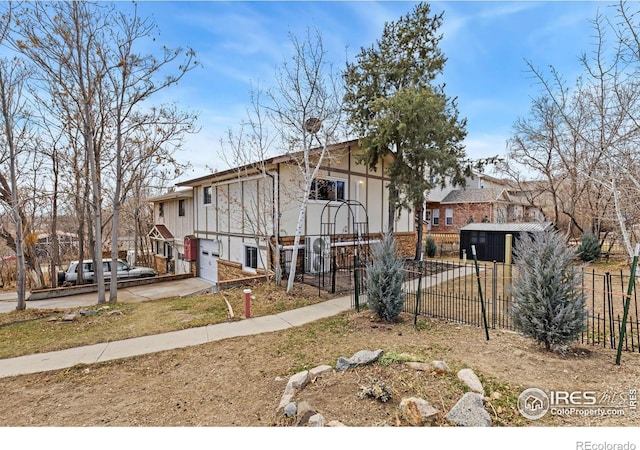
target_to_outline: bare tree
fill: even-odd
[[[53,105],[58,113],[43,118],[62,132],[66,140],[59,145],[67,150],[73,171],[61,176],[61,180],[68,179],[68,195],[73,198],[79,221],[78,232],[81,237],[85,232],[83,218],[87,212],[91,226],[86,228],[87,240],[91,245],[94,261],[95,281],[98,286],[98,304],[106,301],[102,260],[105,225],[111,222],[112,265],[117,256],[120,207],[138,178],[150,178],[168,166],[180,167],[171,154],[181,146],[183,134],[194,131],[195,114],[181,112],[174,106],[151,107],[149,100],[159,91],[175,84],[196,64],[193,51],[162,49],[162,56],[140,55],[137,50],[145,39],[153,40],[154,23],[137,15],[135,6],[131,16],[117,11],[113,4],[65,1],[49,3],[30,3],[22,5],[9,41],[15,51],[22,53],[37,67],[40,101]],[[111,214],[105,221],[103,198],[111,197]],[[111,283],[109,300],[116,300],[116,283]],[[165,75],[174,64],[175,74]],[[83,255],[82,238],[80,252],[81,260]]]
[[[243,213],[243,222],[255,237],[258,248],[262,238],[270,247],[270,252],[274,257],[273,267],[276,284],[280,284],[282,278],[280,263],[278,219],[278,204],[279,174],[275,172],[270,172],[267,166],[267,161],[274,138],[268,131],[267,117],[261,107],[260,100],[261,90],[257,88],[251,90],[251,108],[247,110],[247,118],[241,122],[237,131],[229,129],[225,138],[221,140],[223,159],[231,167],[237,167],[238,180],[258,173],[255,195],[248,199],[228,198],[228,203],[243,206],[235,209]],[[265,271],[265,275],[268,279],[270,267],[269,262],[261,259],[261,265]]]
[[[116,45],[102,49],[103,66],[109,69],[106,75],[108,80],[106,88],[111,97],[108,114],[112,116],[115,139],[114,168],[113,172],[111,260],[112,273],[116,272],[118,253],[118,234],[121,204],[138,177],[145,175],[142,168],[150,160],[157,164],[172,161],[170,145],[174,139],[179,141],[185,132],[193,131],[194,115],[181,113],[174,108],[144,108],[143,103],[162,90],[178,83],[185,74],[196,66],[195,53],[189,49],[185,54],[185,60],[177,66],[175,74],[160,79],[159,75],[183,54],[182,49],[171,50],[166,48],[159,59],[151,55],[138,55],[135,49],[140,40],[151,37],[156,27],[152,21],[138,16],[136,7],[131,16],[121,13],[113,15],[110,31],[111,41]],[[110,288],[109,302],[117,301],[117,283],[113,279]]]
[[[585,145],[579,133],[588,123],[584,109],[576,96],[564,99],[567,103],[563,107],[564,112],[559,111],[558,106],[546,95],[533,100],[528,117],[518,119],[513,125],[514,135],[507,141],[508,159],[501,164],[501,170],[513,179],[527,195],[530,204],[541,207],[548,201],[551,205],[551,212],[550,216],[557,225],[565,229],[567,237],[572,236],[575,228],[581,233],[596,226],[597,221],[593,220],[602,205],[597,199],[599,189],[594,189],[595,184],[588,174],[593,174],[602,163],[602,154]],[[536,177],[536,189],[529,189],[531,177]],[[570,116],[574,127],[568,127],[565,121]],[[599,228],[591,230],[597,235]]]
[[[308,31],[306,38],[302,42],[290,34],[294,54],[290,63],[284,62],[276,74],[276,86],[266,92],[269,102],[265,107],[268,117],[282,145],[288,152],[298,171],[302,187],[300,198],[300,207],[294,240],[291,268],[289,272],[287,291],[292,290],[296,271],[296,264],[303,225],[312,184],[324,159],[329,155],[330,146],[338,140],[342,118],[343,108],[341,76],[333,71],[327,60],[320,33]]]
[[[0,154],[0,164],[6,162],[9,167],[9,180],[4,176],[4,171],[0,172],[0,201],[9,205],[15,229],[15,241],[11,242],[13,239],[10,233],[2,232],[3,236],[15,250],[17,265],[17,310],[26,310],[26,272],[24,247],[25,243],[24,214],[23,205],[19,197],[18,172],[20,154],[26,142],[28,130],[25,122],[28,120],[23,92],[24,82],[27,77],[26,66],[18,59],[11,60],[4,58],[0,61],[0,120],[2,124],[3,139],[0,143],[2,147]]]
[[[105,125],[101,120],[106,112],[101,107],[100,95],[105,93],[103,86],[108,70],[100,56],[106,40],[105,30],[109,27],[112,7],[84,2],[31,3],[24,5],[15,21],[16,25],[9,40],[15,50],[26,56],[39,70],[43,81],[56,87],[56,95],[63,98],[62,102],[69,103],[71,126],[77,128],[89,171],[92,229],[95,280],[98,286],[98,304],[105,301],[104,271],[102,264],[102,191],[101,187],[102,155],[104,141]]]
[[[567,200],[574,202],[580,197],[588,199],[591,207],[599,209],[591,218],[600,228],[607,214],[603,203],[611,199],[615,227],[629,257],[633,255],[631,240],[634,230],[634,220],[640,216],[637,202],[629,201],[640,193],[640,176],[638,162],[637,144],[640,134],[637,118],[640,114],[640,86],[637,82],[637,76],[640,71],[639,45],[633,22],[636,13],[631,12],[626,3],[621,2],[617,9],[618,24],[613,24],[604,14],[598,13],[592,22],[595,40],[591,55],[584,53],[581,57],[584,73],[569,90],[558,73],[552,68],[550,77],[529,64],[532,73],[541,86],[544,94],[550,101],[562,125],[568,131],[563,135],[571,137],[571,145],[561,148],[554,154],[563,159],[564,174],[568,176],[570,196]],[[588,179],[583,191],[578,181]],[[613,29],[615,38],[609,42],[609,34]],[[571,157],[571,149],[579,149],[578,153]]]

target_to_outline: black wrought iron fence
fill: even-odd
[[[502,263],[479,262],[479,278],[472,262],[458,262],[431,260],[422,262],[408,261],[404,269],[405,275],[404,289],[405,299],[404,311],[419,316],[431,317],[484,328],[483,301],[488,328],[496,329],[515,329],[509,312],[512,301],[510,286],[515,275],[515,267]],[[585,297],[588,316],[587,326],[580,339],[582,343],[601,346],[613,349],[617,348],[622,321],[624,303],[630,277],[621,271],[616,275],[609,273],[604,274],[593,271],[580,270],[581,288]],[[640,316],[636,289],[634,289],[630,301],[623,348],[628,351],[640,351]],[[359,309],[365,305],[367,300],[366,267],[361,265],[353,271],[352,307]]]

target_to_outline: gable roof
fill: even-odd
[[[465,189],[453,190],[446,195],[440,202],[442,204],[470,203],[491,203],[503,201],[504,202],[508,202],[511,200],[508,192],[505,188],[482,188],[478,189]]]
[[[175,239],[173,235],[164,224],[156,224],[148,234],[152,239],[161,240],[170,240]]]
[[[282,155],[269,158],[262,161],[258,161],[241,166],[214,173],[178,183],[177,186],[188,186],[193,187],[201,185],[205,183],[212,183],[226,180],[238,177],[238,173],[260,173],[260,166],[270,166],[281,163],[292,161],[297,155],[301,155],[302,151],[295,153],[287,153]],[[329,145],[328,148],[329,151],[336,149],[347,148],[350,146],[358,143],[358,139],[354,139]],[[311,149],[311,153],[322,151],[321,146]]]

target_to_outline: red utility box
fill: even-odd
[[[185,250],[184,257],[186,261],[197,261],[197,240],[195,236],[189,235],[191,236],[185,236],[184,241],[184,246]]]

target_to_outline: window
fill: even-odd
[[[309,197],[310,200],[341,201],[345,201],[345,181],[318,178],[313,180]]]
[[[445,225],[448,226],[452,226],[453,224],[453,209],[446,209],[445,212]]]
[[[432,212],[432,225],[434,226],[438,226],[439,224],[439,209],[434,209]]]
[[[164,217],[164,203],[159,203],[158,209],[159,213],[159,217]]]
[[[486,232],[472,231],[470,237],[470,243],[473,244],[485,244],[487,236]]]
[[[246,245],[245,247],[244,264],[245,268],[253,269],[257,269],[258,265],[258,249],[254,246]]]
[[[203,204],[211,204],[212,202],[212,190],[211,186],[206,186],[204,187],[203,188]]]
[[[180,199],[178,203],[178,216],[180,217],[184,217],[185,215],[185,201],[184,199]]]

